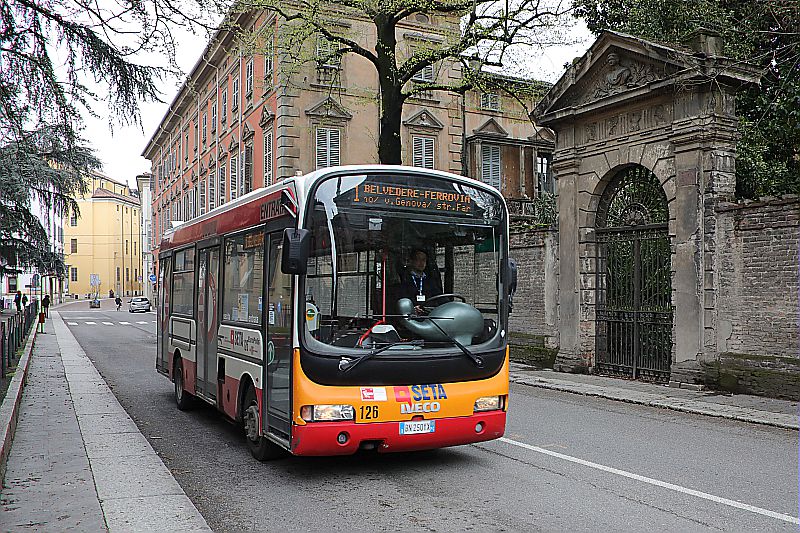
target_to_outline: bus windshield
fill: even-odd
[[[500,274],[504,260],[504,209],[500,195],[432,175],[408,173],[375,173],[332,177],[319,184],[310,203],[307,225],[313,237],[304,289],[306,304],[306,338],[311,344],[322,343],[342,349],[376,349],[394,344],[392,351],[425,348],[450,348],[458,344],[470,348],[496,348],[502,341]]]

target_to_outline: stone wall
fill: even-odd
[[[793,198],[736,204],[722,204],[717,207],[717,255],[718,263],[717,348],[716,361],[706,359],[706,377],[710,384],[734,391],[789,397],[800,397],[800,377],[796,371],[800,366],[798,323],[798,293],[800,286],[798,275],[798,240],[800,236],[800,198]]]
[[[512,227],[510,242],[510,255],[518,264],[518,278],[517,291],[514,298],[514,309],[509,318],[509,329],[512,359],[542,366],[552,366],[559,343],[558,338],[558,306],[557,302],[558,280],[558,232],[551,228],[524,229]]]

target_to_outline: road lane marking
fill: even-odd
[[[96,325],[96,322],[90,321],[84,323],[87,325]]]
[[[137,321],[137,324],[148,324],[148,322],[146,321]]]
[[[688,488],[603,465],[527,444],[503,437],[500,437],[500,441],[532,451],[592,468],[632,479],[671,490],[711,501],[743,510],[777,519],[794,524],[800,525],[800,518],[772,511],[758,507]]]
[[[102,322],[102,324],[107,325],[113,325],[113,323],[111,322]]]
[[[130,322],[124,321],[119,322],[120,325],[130,325]]]
[[[67,322],[68,325],[78,325],[78,323],[76,322]]]

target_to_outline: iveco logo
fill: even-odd
[[[414,403],[405,403],[401,404],[401,413],[405,414],[424,413],[432,413],[440,411],[440,403],[435,401],[434,402]]]

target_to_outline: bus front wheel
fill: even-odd
[[[253,386],[248,384],[244,397],[242,416],[247,444],[250,451],[254,458],[260,461],[264,461],[278,458],[284,455],[283,450],[259,433],[259,420],[260,416],[258,404]]]
[[[174,394],[177,408],[182,411],[188,410],[191,407],[192,399],[191,395],[185,390],[184,383],[184,374],[180,358],[178,358],[175,364],[173,375],[174,381]]]

